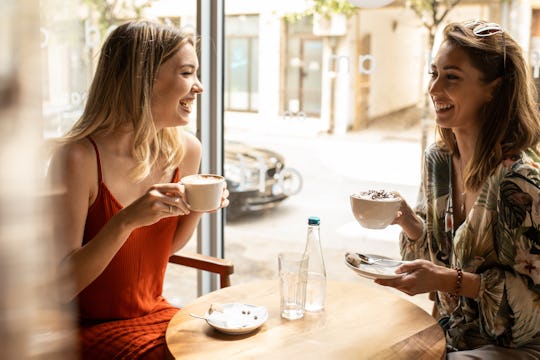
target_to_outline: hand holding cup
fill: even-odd
[[[186,202],[191,211],[202,212],[210,212],[218,210],[220,207],[224,207],[228,205],[228,192],[226,189],[226,182],[224,177],[216,174],[194,174],[182,178],[180,182],[184,187]]]

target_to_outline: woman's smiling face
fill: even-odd
[[[194,48],[190,43],[186,43],[170,58],[159,67],[158,74],[154,82],[151,104],[151,109],[156,128],[161,128],[185,125],[189,123],[189,118],[193,104],[196,99],[197,94],[202,93],[203,88],[197,76],[197,72],[199,64],[196,52]]]
[[[491,99],[493,89],[496,84],[497,79],[490,83],[482,82],[482,72],[474,67],[467,53],[460,47],[446,40],[441,46],[431,68],[431,78],[429,86],[429,93],[435,108],[437,124],[443,128],[474,128],[480,125],[482,107]]]

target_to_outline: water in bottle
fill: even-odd
[[[308,271],[305,308],[306,311],[315,312],[322,311],[324,308],[326,292],[326,273],[321,244],[320,239],[320,221],[319,217],[313,216],[308,219],[307,239],[305,253],[308,257]]]

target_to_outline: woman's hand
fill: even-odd
[[[228,201],[229,193],[229,192],[226,186],[223,188],[221,201],[220,208],[224,208],[228,206],[229,204],[229,199]]]
[[[219,208],[216,209],[208,212],[209,213],[214,213],[223,208],[227,207],[229,204],[230,203],[228,199],[229,195],[229,192],[226,186],[227,185],[225,185],[222,192],[221,202]]]
[[[403,230],[407,235],[410,240],[415,240],[419,239],[422,235],[423,231],[423,223],[406,201],[399,193],[395,192],[393,194],[401,199],[400,207],[395,218],[391,224],[396,224],[401,226]]]
[[[155,223],[163,218],[168,217],[182,215],[188,215],[190,212],[185,200],[184,185],[177,183],[154,184],[145,194],[123,209],[120,213],[127,218],[128,223],[136,227],[146,226]]]
[[[402,277],[391,279],[376,279],[375,282],[381,285],[395,288],[409,295],[413,295],[430,292],[437,290],[442,291],[448,291],[452,289],[453,281],[455,282],[455,271],[445,267],[436,265],[429,261],[420,259],[404,263],[396,269],[396,273],[404,275]]]

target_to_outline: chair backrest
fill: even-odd
[[[185,252],[181,254],[174,254],[169,258],[169,262],[176,264],[190,267],[211,272],[219,275],[220,281],[220,288],[222,288],[230,286],[230,277],[234,272],[234,265],[229,261],[225,259],[221,259],[216,257],[193,253],[186,254]]]

